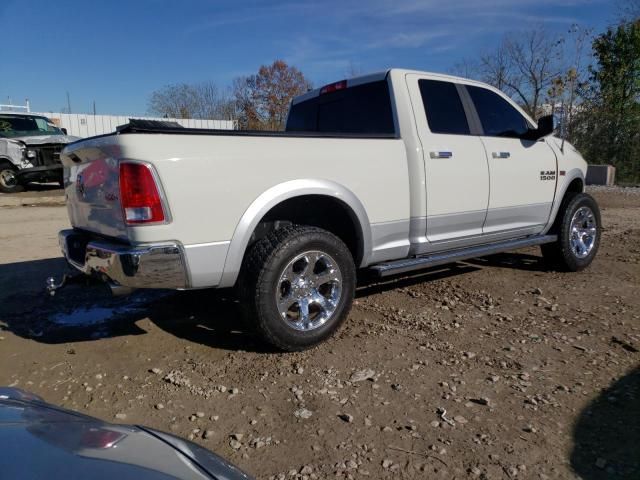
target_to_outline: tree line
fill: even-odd
[[[640,184],[640,0],[629,0],[620,5],[621,17],[605,31],[596,34],[575,25],[563,35],[552,35],[542,27],[515,34],[507,34],[494,50],[481,54],[475,59],[465,60],[455,65],[452,72],[489,83],[507,93],[534,119],[552,112],[560,122],[560,134],[575,146],[590,163],[615,165],[618,183]]]
[[[239,129],[258,130],[283,130],[291,100],[296,96],[306,92],[313,86],[301,71],[281,60],[276,60],[270,65],[262,65],[256,74],[235,78],[230,88],[220,89],[214,82],[204,82],[192,84],[185,83],[168,85],[152,93],[148,103],[148,109],[151,114],[174,118],[224,119],[237,121]]]
[[[640,184],[640,0],[627,0],[620,5],[620,19],[603,32],[596,33],[574,26],[562,35],[553,35],[540,26],[524,32],[506,34],[495,49],[480,54],[474,58],[463,60],[452,67],[452,73],[486,82],[508,93],[533,119],[553,112],[560,121],[561,135],[577,147],[590,163],[615,165],[619,182]],[[273,64],[261,66],[256,74],[236,78],[230,87],[222,89],[212,82],[169,85],[151,94],[148,106],[150,113],[162,116],[182,118],[211,118],[236,120],[240,129],[263,130],[280,130],[284,128],[287,112],[292,98],[311,89],[313,84],[301,71],[277,59]]]

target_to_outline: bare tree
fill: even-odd
[[[188,84],[184,83],[169,85],[152,93],[148,103],[148,109],[150,113],[161,116],[175,118],[223,119],[233,119],[234,110],[232,101],[228,93],[219,89],[213,82],[203,82],[195,84]]]
[[[511,86],[521,83],[515,78],[514,69],[514,62],[507,47],[508,40],[504,39],[503,41],[494,52],[482,54],[480,60],[478,67],[479,73],[483,81],[492,85],[501,90],[507,90],[505,89],[516,90]]]
[[[504,80],[504,86],[533,118],[540,114],[540,108],[546,93],[551,86],[553,81],[562,71],[561,65],[564,39],[551,37],[543,28],[539,27],[520,36],[511,34],[506,37],[502,47],[507,65]]]
[[[251,77],[239,77],[234,79],[232,87],[234,98],[235,109],[236,109],[239,128],[244,130],[249,129],[261,129],[261,120],[257,111],[257,103],[254,97],[255,83]]]
[[[233,86],[234,95],[239,118],[239,128],[266,130],[283,130],[288,111],[292,98],[305,92],[311,88],[311,84],[300,70],[287,64],[281,60],[276,60],[270,65],[262,65],[257,74],[236,79]]]
[[[345,75],[347,78],[351,78],[356,77],[363,74],[363,71],[359,64],[354,63],[353,61],[349,61],[349,63],[346,69],[345,70]]]
[[[475,79],[480,79],[480,64],[473,59],[465,58],[458,62],[453,65],[448,71],[452,75],[466,78]]]
[[[553,112],[559,114],[564,135],[572,141],[575,128],[575,119],[578,107],[577,105],[588,83],[588,70],[585,65],[585,49],[588,45],[592,33],[591,29],[584,29],[574,24],[568,32],[568,43],[563,62],[563,70],[553,80],[547,93],[549,102],[552,106]]]
[[[546,94],[555,79],[562,70],[562,58],[564,39],[560,37],[554,37],[548,34],[541,26],[532,30],[522,33],[512,33],[506,34],[501,42],[495,50],[481,55],[476,67],[472,71],[471,78],[477,78],[498,88],[512,97],[534,118],[540,113],[542,104],[546,99]],[[466,65],[475,65],[467,61]]]

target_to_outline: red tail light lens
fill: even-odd
[[[122,162],[119,167],[120,183],[120,197],[125,219],[128,224],[139,224],[163,222],[165,218],[161,197],[152,172],[149,166],[139,163]]]
[[[343,80],[341,81],[326,85],[320,89],[320,95],[334,92],[340,90],[346,89],[347,87],[347,80]]]

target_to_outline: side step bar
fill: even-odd
[[[369,268],[381,277],[399,274],[415,270],[452,263],[464,260],[503,252],[516,249],[549,243],[557,241],[557,235],[539,235],[520,239],[500,242],[466,248],[440,253],[381,263]]]

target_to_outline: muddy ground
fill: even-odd
[[[640,194],[602,189],[594,192],[602,207],[605,228],[599,256],[588,271],[562,274],[548,269],[535,248],[471,261],[378,284],[362,284],[350,318],[336,337],[311,351],[295,354],[274,353],[260,344],[240,319],[236,304],[225,292],[145,293],[113,300],[100,285],[73,284],[52,299],[43,294],[44,278],[63,269],[55,233],[67,224],[64,207],[0,208],[0,385],[12,385],[37,393],[50,402],[114,422],[143,424],[186,437],[223,455],[258,478],[527,478],[640,479]]]

